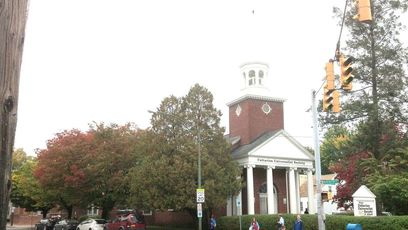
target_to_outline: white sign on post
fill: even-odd
[[[204,203],[205,201],[205,190],[203,189],[198,189],[196,190],[197,194],[197,203]]]
[[[199,203],[197,205],[197,217],[200,217],[198,218],[202,217],[202,205],[203,204]]]

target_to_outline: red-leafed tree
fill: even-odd
[[[34,174],[43,188],[52,193],[56,202],[67,210],[69,219],[72,215],[72,210],[74,206],[80,206],[83,202],[83,196],[88,193],[89,188],[86,187],[86,175],[85,170],[88,164],[86,156],[91,152],[93,146],[92,144],[93,138],[92,133],[85,133],[75,129],[56,134],[56,137],[48,141],[47,148],[39,151],[38,154],[38,163],[36,169],[34,170]]]
[[[330,167],[330,170],[337,173],[336,179],[338,179],[340,183],[337,186],[337,193],[333,199],[338,202],[338,207],[343,207],[346,209],[350,206],[352,206],[352,194],[360,187],[364,173],[359,166],[362,161],[367,159],[371,156],[367,151],[363,151],[358,153],[347,155],[343,160],[339,161]]]

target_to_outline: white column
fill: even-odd
[[[254,209],[254,187],[253,174],[253,170],[254,166],[252,165],[248,165],[246,166],[247,170],[247,196],[248,214],[251,215],[255,214]]]
[[[273,167],[268,167],[267,170],[267,191],[268,209],[268,214],[274,214],[274,202],[273,185]]]
[[[236,199],[239,200],[239,205],[237,206],[237,210],[236,214],[238,215],[242,215],[242,191],[241,189]]]
[[[299,170],[296,170],[295,173],[295,177],[296,193],[296,211],[299,215],[300,211],[300,201],[301,203],[300,196],[300,185]]]
[[[227,202],[227,206],[226,208],[227,212],[227,216],[232,216],[233,203],[232,202],[234,196],[230,196],[229,198],[228,196]]]
[[[296,208],[296,192],[295,177],[294,168],[290,168],[289,171],[289,191],[290,213],[292,214],[296,214],[297,209]]]
[[[314,193],[313,183],[314,184],[313,178],[312,169],[309,169],[307,172],[307,183],[308,201],[308,208],[309,214],[315,214],[316,212],[315,208]]]

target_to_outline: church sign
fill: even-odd
[[[363,185],[351,196],[353,197],[354,215],[355,216],[375,216],[377,215],[376,208],[376,202],[375,200],[376,196],[364,185]]]
[[[297,160],[279,159],[261,158],[257,158],[257,161],[260,162],[269,163],[274,166],[286,166],[299,167],[303,167],[307,166],[311,164],[310,162]]]

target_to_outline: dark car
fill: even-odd
[[[77,220],[62,220],[60,221],[54,225],[54,230],[75,230],[79,223]]]
[[[146,230],[146,225],[144,217],[140,212],[134,212],[131,212],[118,215],[116,219],[107,224],[107,229],[110,230]]]

